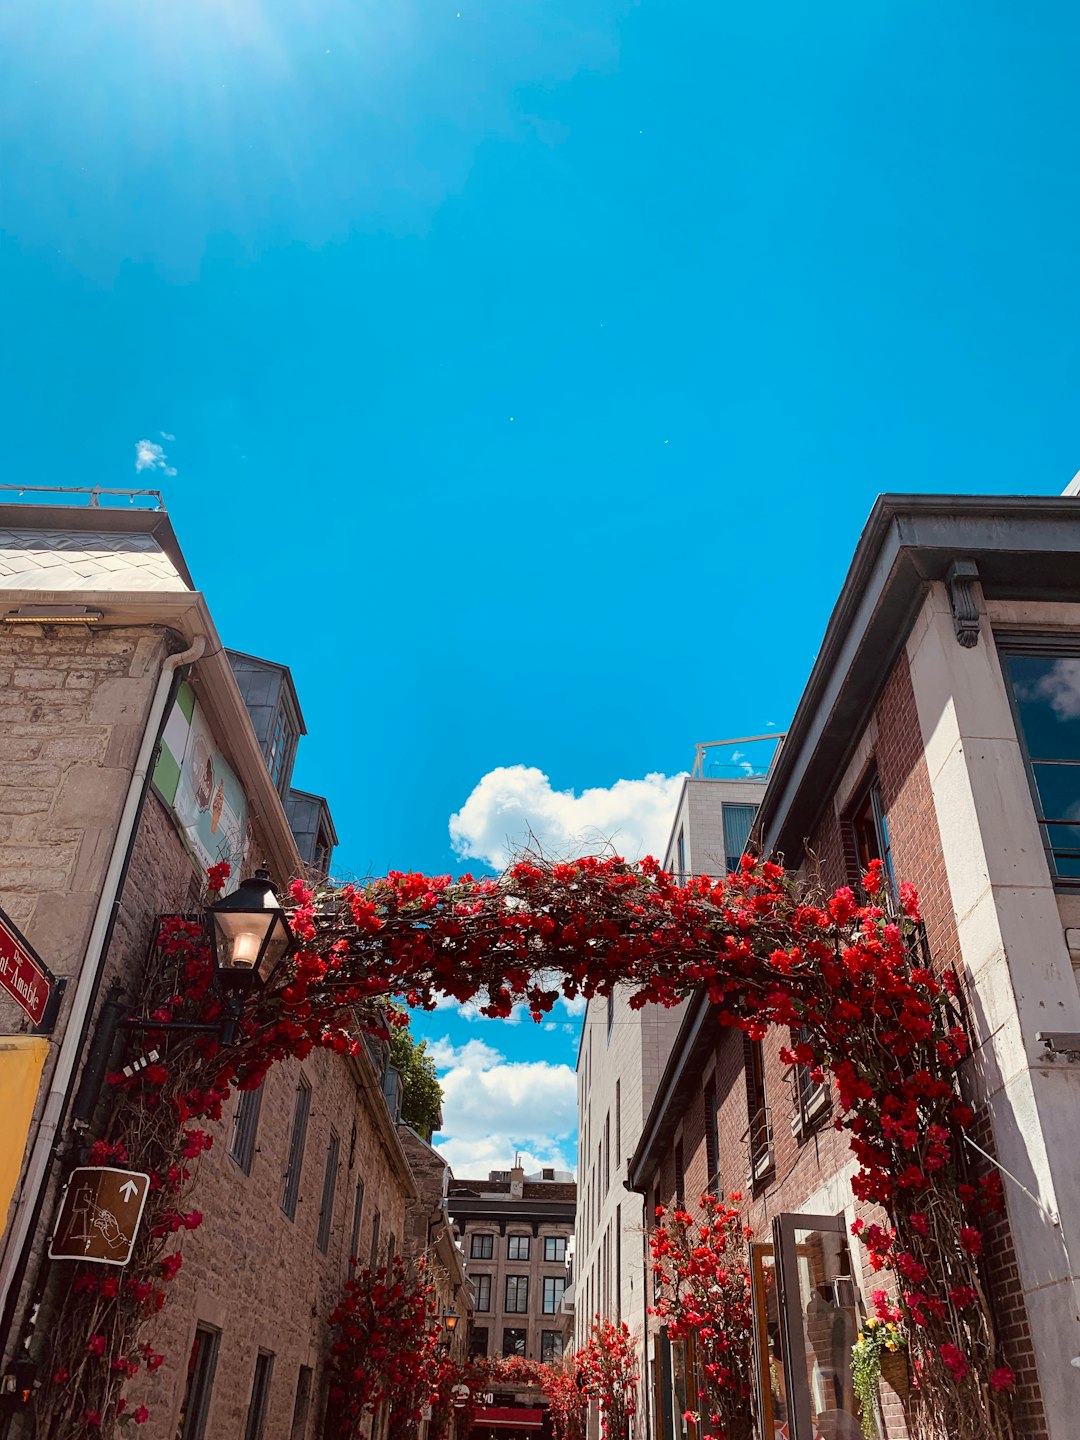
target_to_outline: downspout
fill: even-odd
[[[201,658],[206,646],[205,636],[197,636],[187,650],[165,658],[154,692],[135,766],[129,783],[99,901],[50,1085],[0,1267],[0,1334],[9,1333],[21,1281],[29,1255],[29,1242],[42,1205],[50,1171],[59,1147],[61,1127],[99,986],[150,774],[178,670]]]

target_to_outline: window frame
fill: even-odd
[[[504,1301],[503,1310],[504,1314],[525,1315],[529,1313],[529,1275],[507,1274],[504,1278]],[[515,1304],[511,1304],[511,1288],[513,1284]]]
[[[470,1332],[469,1341],[469,1357],[488,1357],[490,1345],[490,1328],[486,1326],[474,1326]],[[482,1342],[479,1340],[482,1335]]]
[[[337,1178],[340,1161],[340,1138],[335,1130],[331,1128],[327,1149],[316,1242],[317,1249],[324,1254],[328,1254],[335,1205]]]
[[[177,1434],[178,1440],[204,1440],[220,1348],[222,1330],[205,1322],[196,1323],[192,1341],[192,1358],[189,1362],[188,1374],[185,1386],[182,1416]]]
[[[532,1237],[528,1234],[516,1233],[507,1235],[507,1260],[518,1262],[529,1262],[531,1257],[531,1249],[530,1242]],[[515,1243],[517,1241],[517,1253],[513,1252]],[[524,1242],[524,1253],[521,1253],[522,1248],[521,1242]]]
[[[543,1257],[544,1263],[565,1263],[567,1246],[567,1236],[552,1235],[543,1237],[544,1252]],[[549,1246],[556,1248],[562,1246],[562,1254],[548,1255]]]
[[[542,1363],[556,1363],[562,1359],[565,1352],[566,1337],[561,1330],[541,1330],[541,1351],[540,1358]]]
[[[478,1313],[491,1313],[492,1282],[493,1276],[489,1271],[471,1276],[476,1286],[476,1295],[474,1310]]]
[[[283,1175],[280,1208],[290,1221],[295,1221],[310,1116],[312,1093],[311,1084],[301,1072],[296,1088],[286,1168]]]
[[[555,1315],[559,1313],[566,1287],[565,1276],[555,1275],[543,1276],[542,1315]],[[550,1309],[548,1305],[549,1295],[549,1286],[552,1300]]]
[[[243,1174],[250,1176],[253,1165],[264,1086],[262,1082],[257,1088],[240,1091],[234,1114],[228,1154]]]
[[[470,1259],[490,1260],[494,1258],[494,1234],[490,1232],[472,1232],[470,1239]],[[486,1253],[482,1244],[480,1249],[477,1248],[477,1241],[487,1242]]]
[[[264,1432],[275,1358],[274,1353],[260,1348],[257,1352],[243,1440],[261,1440]]]
[[[350,1248],[349,1254],[352,1259],[359,1260],[360,1233],[361,1229],[365,1196],[365,1185],[363,1180],[358,1178],[354,1190]]]
[[[1012,678],[1005,659],[1009,653],[1031,656],[1041,656],[1080,660],[1080,633],[1070,636],[1033,632],[994,631],[994,638],[1004,686],[1012,717],[1034,811],[1053,888],[1069,892],[1080,890],[1080,876],[1072,877],[1060,875],[1057,870],[1050,826],[1058,822],[1047,822],[1043,817],[1043,808],[1033,767],[1038,763],[1050,764],[1054,761],[1036,761],[1032,758]]]
[[[528,1342],[528,1328],[516,1327],[504,1327],[501,1353],[504,1358],[510,1355],[520,1355],[526,1358]],[[514,1342],[515,1346],[520,1343],[521,1348],[507,1349],[507,1338],[510,1335],[520,1336],[520,1342]]]

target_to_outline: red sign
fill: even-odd
[[[4,914],[0,910],[0,987],[20,1006],[36,1025],[42,1025],[52,990],[52,978],[26,942]]]

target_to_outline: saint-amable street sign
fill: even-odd
[[[0,909],[0,987],[30,1018],[36,1027],[41,1029],[50,1011],[50,1003],[57,986],[56,979],[36,954],[28,942],[4,911]]]
[[[145,1173],[106,1167],[80,1167],[71,1172],[47,1254],[54,1259],[67,1259],[121,1266],[129,1263],[149,1189],[149,1176]]]

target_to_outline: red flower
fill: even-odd
[[[104,1354],[106,1346],[106,1337],[101,1334],[92,1335],[87,1343],[87,1351],[90,1355],[99,1357]]]
[[[981,1254],[983,1246],[983,1239],[978,1230],[970,1226],[965,1226],[960,1228],[958,1237],[961,1248],[968,1254],[972,1256],[977,1256]]]
[[[66,1383],[70,1377],[68,1368],[60,1365],[53,1373],[51,1378],[53,1383],[58,1385],[62,1385]]]
[[[1011,1391],[1015,1385],[1015,1373],[1008,1367],[1002,1366],[995,1369],[989,1377],[989,1382],[992,1389],[996,1391]]]
[[[951,1343],[946,1343],[939,1346],[939,1353],[942,1359],[953,1375],[954,1380],[958,1382],[966,1376],[970,1368],[967,1361],[958,1347]]]
[[[140,1424],[144,1423],[149,1418],[150,1411],[145,1405],[141,1405],[132,1412],[132,1418],[135,1424]]]

